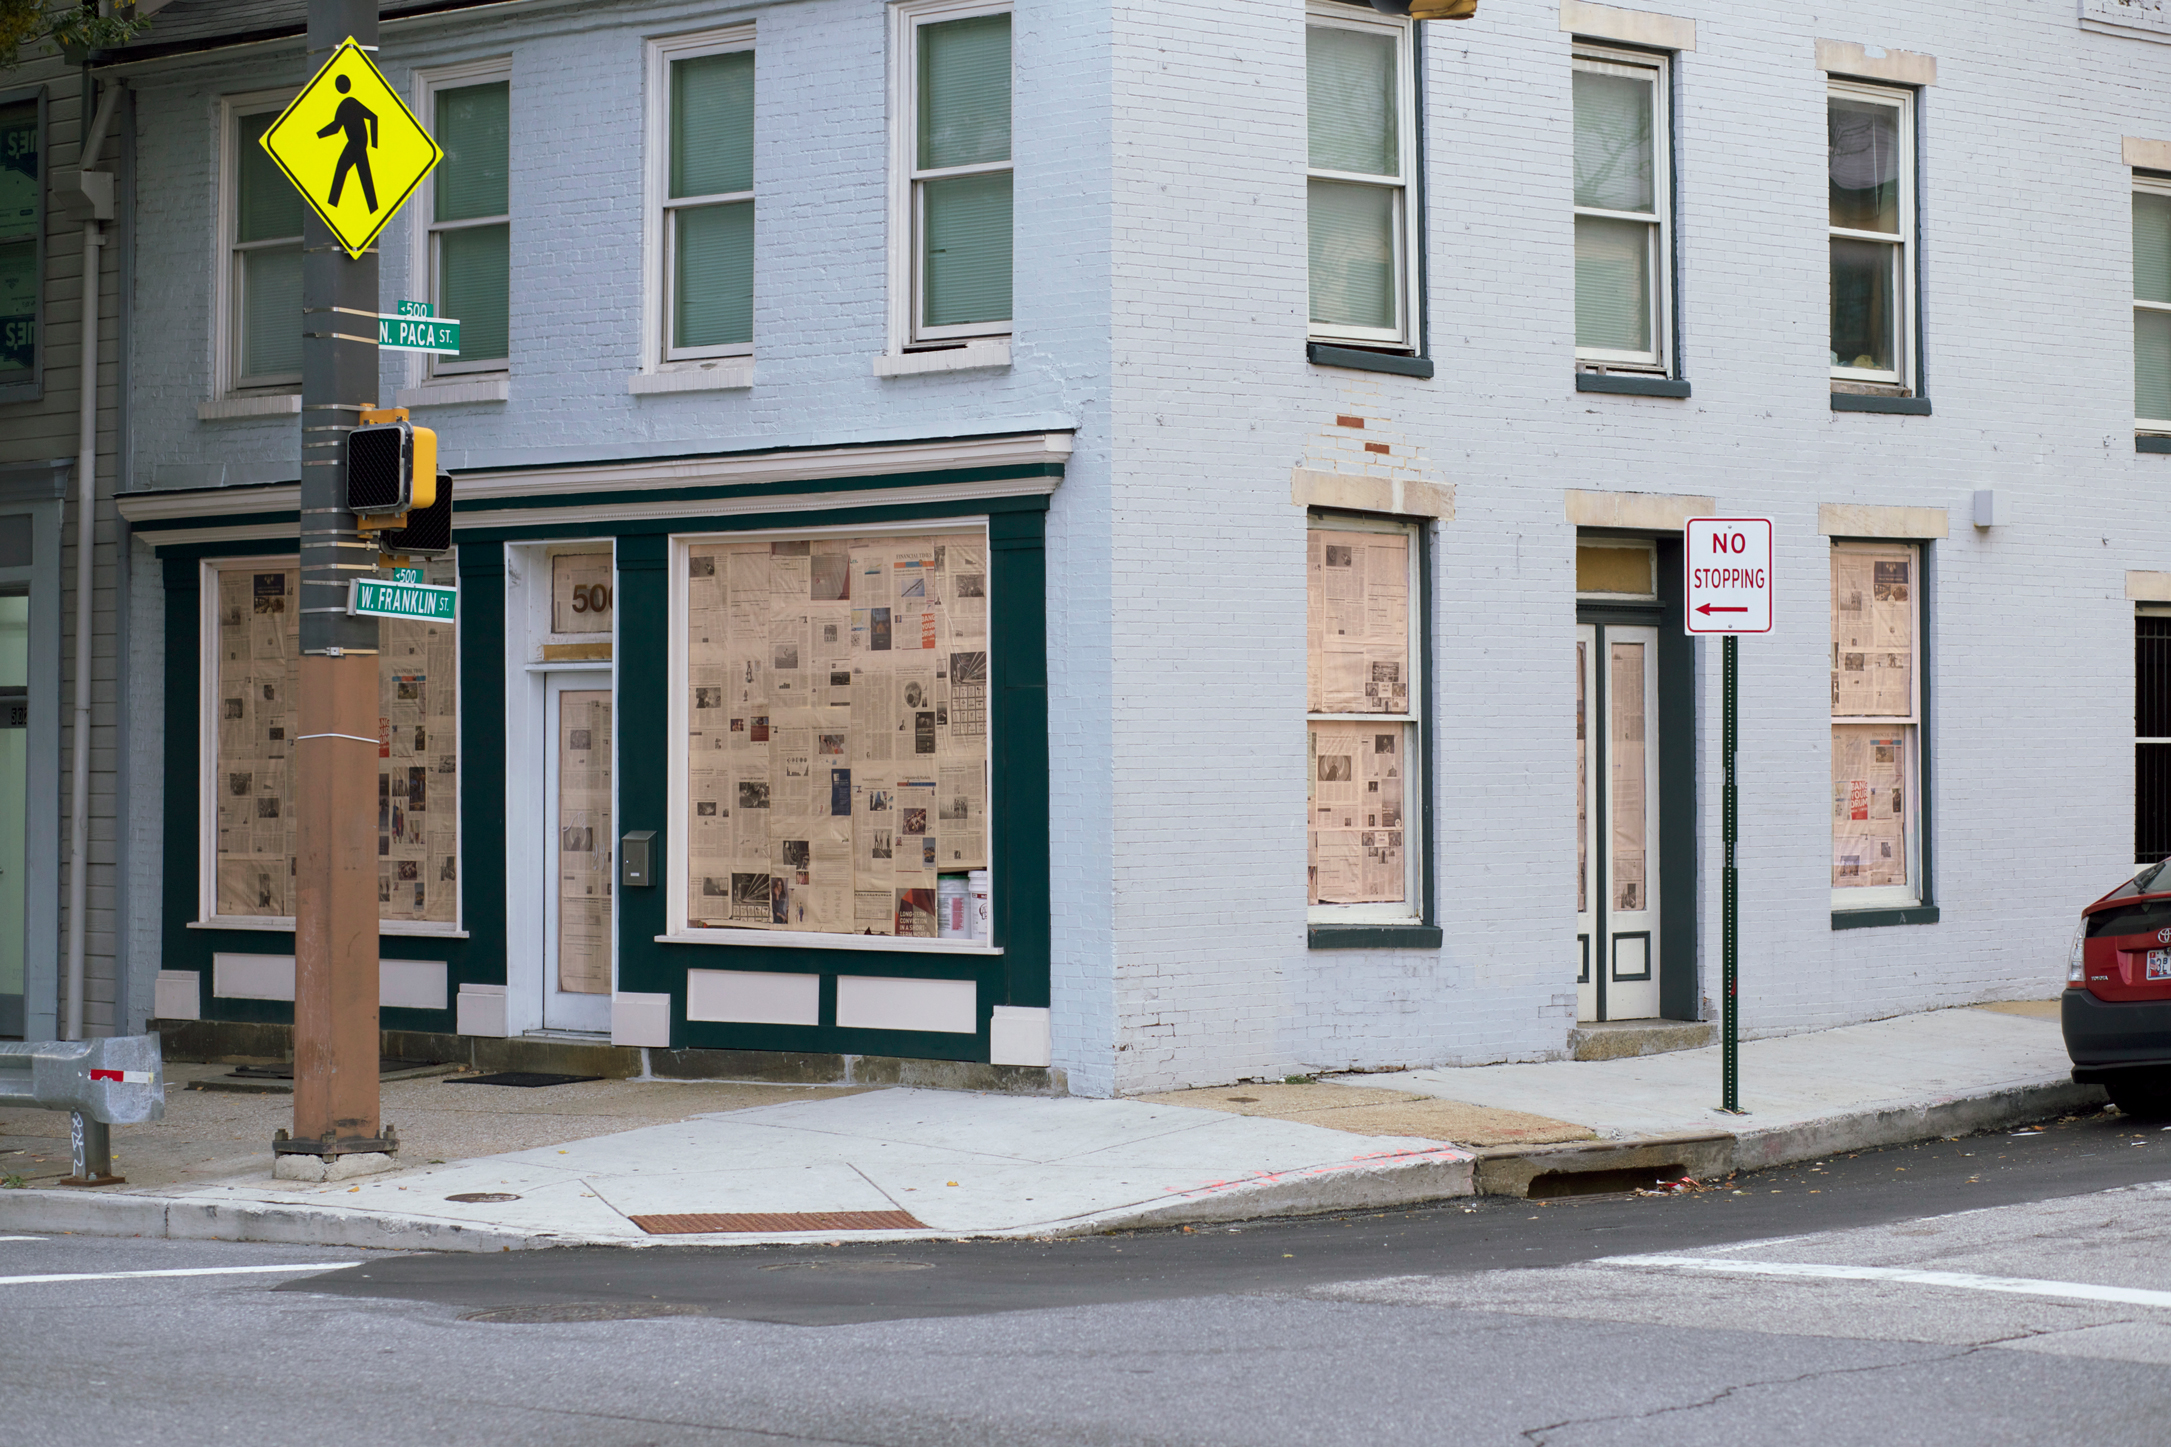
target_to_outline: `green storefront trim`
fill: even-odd
[[[382,1028],[452,1034],[461,985],[508,985],[506,771],[502,765],[506,693],[505,547],[508,543],[609,537],[616,542],[619,833],[653,828],[659,852],[675,847],[675,821],[668,818],[670,554],[672,536],[988,519],[991,704],[990,709],[993,938],[1003,954],[717,945],[662,941],[667,911],[663,884],[618,892],[618,991],[671,996],[672,1048],[815,1052],[986,1062],[994,1006],[1049,1006],[1049,780],[1046,657],[1045,492],[885,504],[885,489],[1061,477],[1060,463],[789,483],[640,491],[641,503],[683,505],[672,517],[593,520],[628,496],[613,490],[460,503],[458,541],[462,924],[467,937],[382,934],[382,958],[447,962],[447,1009],[383,1009]],[[163,969],[200,971],[203,1019],[287,1024],[290,1003],[212,996],[214,954],[293,954],[292,932],[199,928],[202,561],[294,553],[291,536],[233,541],[191,541],[159,547],[166,583],[166,717]],[[976,1034],[842,1029],[833,1025],[838,975],[974,980],[977,988]],[[815,973],[821,976],[821,1025],[799,1027],[687,1021],[688,969]],[[158,532],[202,528],[295,527],[296,513],[268,512],[141,523],[136,534],[156,546]],[[814,492],[856,495],[834,507],[715,514],[703,504]],[[515,507],[524,514],[517,526],[488,527],[487,514]],[[541,509],[564,513],[563,521],[534,521]]]

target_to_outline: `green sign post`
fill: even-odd
[[[350,581],[349,615],[451,622],[455,619],[457,588],[378,578],[359,578]]]

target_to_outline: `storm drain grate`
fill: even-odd
[[[927,1228],[908,1211],[883,1211],[835,1212],[696,1213],[636,1215],[628,1218],[646,1233],[659,1234],[910,1230]]]
[[[600,1076],[518,1071],[510,1071],[483,1075],[451,1077],[446,1083],[487,1085],[528,1088],[536,1088],[601,1080]]]

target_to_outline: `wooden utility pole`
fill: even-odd
[[[299,732],[292,758],[297,829],[294,1125],[291,1137],[275,1144],[281,1158],[320,1158],[278,1173],[306,1175],[337,1166],[340,1158],[395,1151],[398,1143],[380,1128],[377,843],[379,623],[346,613],[350,579],[375,575],[378,550],[358,535],[355,516],[345,507],[344,438],[378,402],[379,265],[375,248],[352,259],[313,208],[304,215],[303,382],[301,434]],[[349,37],[370,48],[378,41],[378,0],[309,0],[307,41],[312,69]]]

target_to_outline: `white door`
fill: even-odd
[[[1594,1021],[1651,1018],[1659,1014],[1658,964],[1657,630],[1649,627],[1585,624],[1577,629],[1576,726],[1577,792],[1577,973],[1580,1019]]]
[[[546,693],[549,746],[546,750],[545,811],[554,833],[547,854],[550,872],[545,891],[544,1025],[546,1029],[609,1032],[615,956],[614,883],[612,677],[606,670],[548,674]]]

